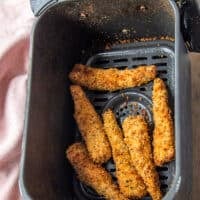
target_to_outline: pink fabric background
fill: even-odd
[[[19,164],[21,147],[22,133],[23,129],[24,113],[26,93],[26,85],[28,65],[29,37],[34,18],[29,6],[29,0],[1,0],[0,3],[0,200],[18,200],[20,197],[18,186]]]

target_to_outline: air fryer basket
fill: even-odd
[[[86,0],[82,1],[69,1],[58,3],[48,8],[39,18],[34,28],[31,44],[31,69],[28,84],[28,94],[24,135],[22,149],[23,153],[21,165],[20,182],[21,193],[25,199],[56,199],[79,200],[102,199],[94,191],[78,181],[72,168],[65,157],[65,150],[72,143],[81,139],[73,118],[73,104],[69,90],[70,81],[67,76],[76,62],[104,68],[115,67],[122,69],[126,67],[133,68],[139,65],[155,64],[158,69],[158,76],[164,80],[168,88],[170,104],[174,115],[176,156],[174,161],[158,169],[161,184],[161,188],[165,195],[163,199],[167,200],[176,199],[189,199],[190,195],[191,167],[191,146],[190,100],[190,76],[188,59],[180,32],[178,9],[173,1],[161,0],[113,0]],[[115,92],[101,92],[84,90],[100,115],[106,108],[113,108],[119,122],[132,113],[142,113],[149,122],[151,131],[153,129],[151,92],[152,88],[152,82],[142,86]],[[115,168],[113,162],[109,161],[105,166],[115,180]],[[145,196],[145,200],[151,198]]]
[[[158,73],[158,77],[162,78],[165,82],[167,84],[170,96],[169,100],[172,110],[174,105],[174,81],[175,83],[174,68],[175,64],[173,43],[169,41],[156,41],[152,42],[141,42],[136,45],[122,45],[118,46],[119,50],[115,50],[104,53],[100,53],[92,57],[88,60],[87,65],[103,68],[115,67],[119,69],[130,68],[134,68],[141,65],[149,65],[153,64],[157,66]],[[113,110],[119,123],[120,124],[127,115],[134,114],[140,114],[144,116],[148,122],[152,131],[153,127],[152,106],[151,95],[152,97],[152,82],[135,88],[113,92],[106,92],[90,91],[86,90],[87,95],[97,111],[101,115],[103,111],[109,108]],[[164,195],[168,191],[171,186],[175,172],[175,161],[158,168],[161,185],[161,189]],[[76,175],[74,175],[74,190],[77,196],[81,199],[102,199],[103,197],[98,196],[94,191],[77,180]],[[109,162],[105,164],[105,168],[110,172],[115,180],[115,165],[111,159]],[[81,140],[80,132],[77,132],[77,140]],[[144,200],[150,199],[150,197],[145,197]]]

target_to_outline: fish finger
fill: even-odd
[[[71,93],[74,103],[75,110],[74,115],[74,117],[77,123],[80,132],[86,144],[86,146],[90,156],[95,163],[97,163],[101,164],[107,161],[111,158],[111,149],[103,127],[103,124],[99,116],[95,110],[93,106],[86,96],[84,92],[81,87],[76,85],[71,85],[73,86],[70,86]]]
[[[146,191],[146,187],[142,179],[131,162],[131,158],[127,147],[125,143],[123,138],[123,134],[120,128],[117,123],[114,113],[110,110],[110,109],[103,113],[104,128],[110,142],[112,150],[113,159],[115,163],[116,169],[116,175],[120,189],[120,190],[126,197],[131,198],[140,198],[144,196],[147,192]]]
[[[165,84],[163,80],[157,77],[154,81],[152,98],[153,100],[153,113],[154,121],[155,125],[153,135],[153,151],[154,161],[157,166],[161,166],[165,163],[170,161],[174,159],[175,152],[174,139],[174,127],[170,109],[168,103],[168,93]]]
[[[140,66],[136,68],[120,70],[116,68],[111,68],[107,69],[97,68],[87,66],[80,64],[76,64],[71,72],[70,71],[69,77],[71,81],[75,84],[77,84],[85,87],[91,90],[95,90],[112,91],[129,88],[139,86],[143,84],[147,83],[152,80],[156,77],[156,66],[153,65],[149,66]]]
[[[160,190],[159,177],[154,164],[153,159],[151,147],[150,138],[148,134],[148,128],[147,124],[143,118],[143,117],[139,115],[137,116],[130,116],[126,118],[125,119],[122,124],[123,129],[125,137],[125,142],[128,146],[132,161],[132,162],[140,176],[142,177],[145,184],[146,184],[147,190],[152,198],[154,200],[161,200],[162,196],[162,194]]]
[[[66,152],[67,157],[71,164],[75,170],[80,180],[81,181],[95,190],[99,195],[103,195],[107,200],[128,200],[119,190],[119,189],[116,184],[113,183],[111,175],[102,167],[101,166],[96,164],[91,160],[85,147],[86,146],[81,143],[75,143],[68,148]]]

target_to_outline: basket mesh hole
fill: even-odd
[[[166,167],[157,167],[157,171],[159,172],[164,171],[168,171],[168,168]]]
[[[160,66],[167,66],[167,63],[163,62],[161,63],[156,63],[153,65]]]
[[[113,61],[114,63],[123,62],[127,62],[129,60],[126,58],[122,58],[118,59],[114,59]]]
[[[143,63],[142,64],[136,65],[132,65],[132,68],[135,68],[139,66],[147,66],[147,64]]]
[[[167,180],[169,178],[167,176],[161,175],[159,176],[160,180]]]
[[[146,91],[146,88],[145,87],[141,87],[140,90],[141,91]]]
[[[102,108],[102,106],[96,105],[95,108],[97,111],[101,110]]]
[[[98,97],[100,98],[94,98],[93,102],[95,103],[98,102],[103,102],[107,101],[107,98],[101,97],[102,98]]]
[[[117,69],[122,70],[126,69],[128,67],[126,66],[120,66],[118,67],[117,68]]]
[[[169,80],[167,78],[163,78],[162,77],[163,81],[167,82]]]
[[[135,57],[137,58],[132,58],[133,61],[136,61],[147,60],[147,57]]]
[[[158,73],[165,74],[169,73],[166,71],[168,70],[158,70]]]
[[[165,55],[156,55],[151,57],[153,58],[151,59],[160,59],[167,58],[167,56]]]
[[[94,63],[94,65],[99,65],[108,64],[109,62],[109,60],[98,59],[100,60],[96,60]]]
[[[112,176],[113,181],[116,182],[117,182],[117,178],[114,176]]]
[[[110,92],[106,91],[92,91],[92,95],[97,96],[104,95]]]
[[[168,187],[168,185],[166,184],[161,184],[161,189],[167,189]]]
[[[110,172],[115,172],[115,168],[110,168],[112,169],[109,169]]]

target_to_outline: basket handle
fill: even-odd
[[[200,10],[200,1],[198,0],[184,0],[182,4],[180,9],[181,11],[181,28],[184,39],[187,47],[189,51],[198,52],[200,52]]]

